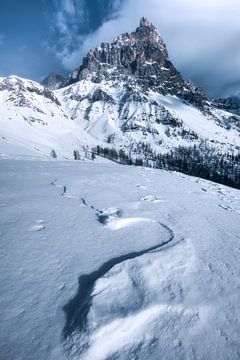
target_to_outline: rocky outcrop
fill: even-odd
[[[65,83],[66,81],[63,76],[58,74],[52,73],[51,73],[45,77],[42,81],[41,84],[46,88],[52,90],[58,89],[62,87]]]
[[[8,102],[13,102],[15,106],[22,107],[32,107],[31,99],[30,94],[36,94],[42,96],[47,99],[52,103],[54,103],[59,106],[61,105],[59,101],[52,91],[48,89],[41,85],[31,81],[26,81],[16,76],[11,76],[4,78],[0,84],[0,91],[8,91],[9,97],[5,100]],[[39,108],[39,112],[41,112],[40,110]]]
[[[82,65],[71,74],[67,84],[69,85],[83,79],[90,79],[97,83],[107,79],[120,81],[124,81],[132,85],[137,84],[144,91],[153,90],[165,95],[167,93],[178,96],[200,107],[207,98],[204,92],[183,79],[181,75],[176,69],[169,58],[167,48],[156,27],[151,24],[146,18],[141,18],[139,26],[135,32],[122,34],[116,40],[111,43],[103,43],[98,47],[91,50],[83,60]]]
[[[225,111],[230,112],[234,114],[240,115],[240,105],[235,101],[231,98],[227,98],[225,99],[217,99],[212,102],[213,105],[219,109],[221,109]]]

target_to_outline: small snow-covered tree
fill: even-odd
[[[96,156],[94,152],[92,150],[91,155],[91,157],[93,161],[96,159]]]
[[[73,153],[75,161],[76,160],[80,160],[80,154],[78,150],[74,150]]]
[[[50,156],[53,158],[57,158],[57,155],[54,149],[52,149],[50,153]]]

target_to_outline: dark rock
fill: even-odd
[[[51,90],[58,89],[63,86],[66,81],[64,77],[61,75],[53,73],[51,73],[43,79],[41,83],[44,87]]]
[[[57,98],[52,91],[40,85],[33,82],[25,82],[22,78],[11,76],[4,79],[0,84],[0,91],[7,90],[10,95],[7,101],[13,101],[16,106],[23,107],[32,107],[32,103],[28,98],[29,93],[35,93],[42,96],[46,98],[51,102],[56,104],[56,105],[60,106],[61,104]],[[39,111],[37,112],[42,112],[41,109],[35,109]]]
[[[153,90],[165,95],[167,93],[178,96],[195,105],[201,108],[207,98],[203,91],[187,81],[185,81],[169,59],[167,48],[156,27],[151,24],[144,16],[140,21],[140,25],[135,32],[122,34],[116,40],[111,43],[103,43],[98,47],[91,49],[83,61],[82,65],[71,74],[67,84],[69,85],[83,79],[89,79],[97,83],[103,80],[122,80],[133,86],[136,85],[140,86],[141,91]]]
[[[223,99],[219,99],[213,100],[212,104],[216,107],[216,108],[221,109],[234,114],[239,115],[240,115],[240,105],[237,101],[237,100],[230,98],[227,98]]]
[[[93,93],[92,95],[91,93],[91,99],[90,99],[92,102],[101,101],[112,103],[115,103],[114,99],[111,96],[101,89],[96,89]]]

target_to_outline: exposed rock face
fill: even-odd
[[[22,107],[32,107],[31,94],[36,94],[41,96],[47,99],[51,102],[59,106],[61,105],[59,101],[52,91],[48,89],[41,85],[31,81],[25,81],[19,77],[13,76],[9,76],[11,77],[4,78],[0,84],[0,91],[8,91],[9,97],[5,100],[8,102],[13,102],[15,106]],[[38,111],[41,112],[41,110]]]
[[[53,90],[57,89],[63,86],[65,82],[65,80],[63,76],[58,74],[52,73],[49,74],[49,75],[45,77],[41,83],[44,87],[48,89]]]
[[[225,99],[217,99],[213,101],[213,105],[214,105],[219,109],[221,109],[230,112],[234,114],[240,115],[240,105],[235,101],[231,98],[227,98]]]
[[[130,84],[136,84],[140,86],[144,91],[153,90],[163,94],[168,94],[176,95],[201,107],[203,101],[207,99],[204,92],[185,81],[169,59],[167,48],[158,31],[145,17],[140,20],[140,25],[135,32],[122,34],[116,40],[111,43],[103,43],[98,47],[91,50],[83,60],[83,64],[71,74],[68,84],[71,84],[80,80],[88,78],[95,82],[100,82],[105,79],[116,79],[126,81]]]

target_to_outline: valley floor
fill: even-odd
[[[1,160],[0,165],[0,284],[1,288],[0,307],[0,360],[57,360],[80,359],[93,360],[120,359],[159,360],[194,359],[240,359],[240,315],[239,311],[240,291],[240,191],[200,179],[180,174],[138,167],[121,166],[116,164],[78,161],[31,161]]]

